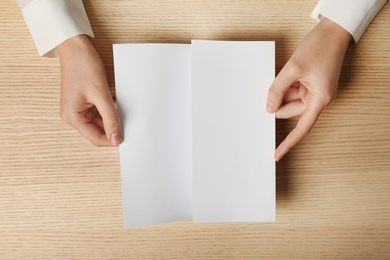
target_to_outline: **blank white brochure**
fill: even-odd
[[[134,227],[152,225],[192,218],[194,222],[236,222],[275,221],[275,163],[273,157],[275,145],[275,124],[274,115],[265,112],[267,90],[274,78],[274,42],[192,41],[192,45],[186,44],[122,44],[114,45],[114,57],[117,100],[124,131],[124,141],[120,147],[123,201],[125,227]]]

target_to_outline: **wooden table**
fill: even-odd
[[[271,258],[294,259],[320,259],[381,259],[390,258],[390,5],[386,5],[372,23],[359,43],[350,45],[342,71],[337,102],[323,113],[310,135],[277,164],[277,223],[209,224],[197,225],[189,221],[136,229],[123,230],[119,155],[118,148],[96,148],[58,117],[60,72],[58,60],[39,58],[15,0],[0,1],[0,240],[0,259],[266,259]],[[114,95],[112,43],[147,42],[164,42],[189,43],[191,39],[245,40],[276,40],[277,72],[281,69],[301,40],[317,22],[309,17],[317,1],[259,1],[141,0],[129,1],[85,0],[84,3],[96,36],[93,42],[106,65],[110,86]],[[296,119],[277,122],[277,141],[281,141],[296,123]]]

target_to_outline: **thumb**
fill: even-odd
[[[281,105],[284,96],[293,83],[298,79],[298,74],[296,69],[291,66],[289,61],[283,68],[277,76],[273,82],[271,86],[268,91],[267,102],[266,107],[266,111],[272,113],[278,110]]]
[[[112,98],[110,94],[102,97],[95,101],[95,105],[99,112],[102,118],[104,130],[108,140],[109,140],[112,145],[118,145],[123,142],[123,137],[120,120],[114,103]]]

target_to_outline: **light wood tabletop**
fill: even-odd
[[[59,96],[60,72],[58,60],[39,57],[15,0],[0,1],[0,259],[267,259],[271,258],[292,259],[390,259],[390,5],[386,4],[371,24],[358,44],[351,42],[346,55],[339,86],[337,101],[324,111],[309,136],[277,164],[277,222],[269,223],[195,224],[191,220],[157,226],[124,230],[123,225],[119,148],[96,148],[59,118]],[[168,0],[102,1],[83,0],[96,37],[92,42],[104,61],[112,94],[115,96],[112,43],[143,43],[148,42],[189,43],[191,39],[236,40],[276,40],[276,72],[280,71],[301,40],[318,23],[309,16],[317,1],[226,0],[216,1],[188,0]],[[297,119],[277,121],[277,143],[281,141],[294,126]]]

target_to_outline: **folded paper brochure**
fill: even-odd
[[[114,44],[114,60],[117,103],[124,131],[124,141],[120,146],[120,156],[125,228],[153,225],[189,219],[197,223],[212,222],[246,222],[275,221],[275,163],[273,156],[275,145],[275,116],[265,112],[267,91],[274,78],[275,62],[275,44],[271,41],[215,41],[193,40],[191,44]]]

